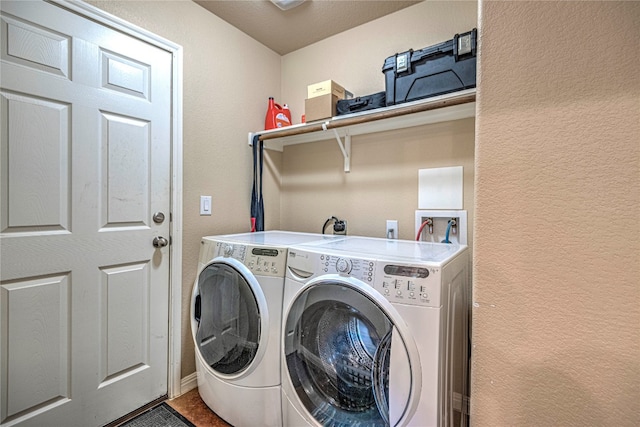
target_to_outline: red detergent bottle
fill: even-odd
[[[284,110],[280,105],[275,102],[273,97],[269,97],[269,102],[267,111],[265,119],[265,130],[280,128],[285,126],[289,126],[291,122]]]

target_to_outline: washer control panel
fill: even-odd
[[[375,274],[375,262],[370,260],[365,260],[354,258],[323,254],[319,256],[320,271],[323,273],[332,274],[340,274],[354,277],[368,284],[373,285]]]
[[[391,302],[396,303],[425,306],[440,306],[440,268],[422,265],[413,265],[375,260],[369,260],[344,256],[340,256],[325,254],[319,254],[318,259],[318,274],[336,274],[353,277],[371,286]]]
[[[440,286],[440,268],[427,266],[410,265],[395,263],[380,263],[377,267],[376,275],[377,279],[374,285],[375,289],[386,297],[390,302],[433,307],[439,307],[441,303],[440,298],[441,291]]]
[[[283,248],[254,246],[242,244],[238,244],[223,242],[216,242],[216,256],[220,256],[228,258],[233,258],[243,263],[255,275],[282,277],[284,275],[287,255],[287,250]]]

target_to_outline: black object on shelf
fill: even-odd
[[[385,91],[374,94],[350,99],[338,100],[336,108],[336,114],[341,115],[359,112],[366,111],[387,106],[386,105],[386,93]]]
[[[393,105],[447,93],[476,87],[477,29],[468,32],[456,35],[450,40],[416,51],[411,50],[388,57],[385,61],[382,70],[385,75],[386,99],[386,105]]]

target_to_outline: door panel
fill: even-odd
[[[66,34],[58,33],[50,29],[41,27],[31,22],[25,21],[17,17],[2,16],[2,38],[7,41],[2,47],[2,60],[19,64],[64,77],[69,78],[71,37]]]
[[[70,220],[70,190],[69,186],[70,172],[69,154],[71,145],[69,124],[71,113],[69,104],[41,99],[37,97],[10,93],[3,91],[0,95],[3,114],[3,127],[6,144],[2,144],[2,205],[2,233],[27,232],[35,232],[49,230],[69,230]]]
[[[2,383],[2,395],[6,397],[6,416],[10,417],[29,409],[46,405],[55,405],[69,400],[71,388],[69,378],[70,358],[71,354],[69,346],[70,329],[69,316],[70,312],[69,295],[70,280],[69,273],[47,277],[25,278],[2,286],[2,311],[3,337],[2,348],[7,350],[4,359],[10,361],[6,382]],[[7,307],[18,307],[26,309],[13,311],[8,316]],[[12,342],[20,342],[15,347]],[[23,340],[26,335],[29,339]]]
[[[99,426],[109,422],[167,393],[169,247],[155,249],[151,244],[155,236],[169,237],[169,220],[157,225],[151,218],[154,212],[170,213],[171,96],[172,53],[46,2],[1,2],[2,60],[0,96],[2,123],[0,151],[0,304],[2,321],[0,347],[0,421],[3,425],[46,426]]]
[[[106,189],[100,202],[103,207],[103,228],[108,227],[147,226],[150,219],[149,205],[150,199],[150,162],[151,158],[150,121],[135,118],[120,116],[111,113],[101,112],[102,120],[102,145],[108,153],[102,160],[101,168]]]
[[[139,370],[148,368],[150,364],[149,355],[149,301],[147,297],[150,289],[148,262],[127,265],[113,266],[100,269],[102,273],[102,305],[100,310],[101,316],[101,343],[104,357],[100,362],[100,388],[124,376],[133,374]]]

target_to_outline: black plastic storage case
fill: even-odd
[[[383,91],[375,94],[359,97],[352,99],[338,100],[336,108],[336,114],[341,115],[370,110],[386,106],[386,93]]]
[[[416,51],[411,50],[391,56],[386,59],[382,70],[385,74],[386,100],[386,105],[392,105],[475,87],[476,83],[476,71],[477,29],[464,33],[455,35],[453,39]]]

